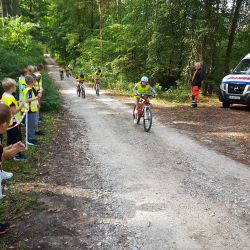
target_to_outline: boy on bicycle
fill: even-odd
[[[77,84],[76,88],[77,86],[77,90],[79,90],[81,83],[82,85],[85,81],[86,83],[86,81],[85,77],[83,73],[80,73],[79,76],[76,77]]]
[[[148,94],[152,93],[154,96],[156,93],[156,91],[149,85],[149,81],[148,77],[144,76],[140,79],[142,80],[134,86],[136,87],[133,88],[134,95],[135,93],[136,101],[136,106],[135,113],[138,113],[138,108],[140,99],[143,95],[144,94]]]
[[[100,84],[100,80],[101,76],[102,76],[101,71],[100,69],[96,69],[96,71],[92,74],[92,78],[94,81],[94,88],[96,91],[96,84]]]
[[[86,81],[85,77],[83,73],[80,73],[79,76],[76,77],[77,84],[77,88],[81,87],[80,86],[80,84],[82,84]]]

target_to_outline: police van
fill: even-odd
[[[221,101],[224,108],[228,108],[233,104],[241,104],[250,106],[250,54],[249,54],[244,57],[232,72],[228,75],[224,77],[220,86],[219,100]]]

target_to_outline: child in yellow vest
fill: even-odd
[[[35,93],[34,89],[33,89],[35,81],[33,77],[29,75],[25,77],[25,79],[27,86],[23,92],[23,98],[22,100],[25,104],[22,110],[23,112],[27,111],[28,119],[28,145],[35,145],[37,144],[37,140],[35,138],[36,125],[39,108],[39,105],[38,100],[41,96],[40,92],[36,97]]]
[[[21,116],[20,111],[24,104],[23,102],[19,102],[19,104],[13,95],[16,91],[16,83],[14,79],[9,78],[5,78],[4,80],[3,78],[2,84],[3,88],[5,91],[2,96],[2,100],[6,106],[7,105],[10,108],[12,115],[7,132],[7,145],[12,145],[20,141],[22,141],[21,128],[18,124],[21,120]],[[24,156],[20,153],[21,154],[17,154],[14,158],[14,160],[20,161],[21,160],[27,160],[25,156]]]

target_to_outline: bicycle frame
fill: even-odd
[[[148,97],[144,99],[142,98],[140,99],[138,107],[138,114],[140,117],[144,117],[145,112],[146,108],[150,106],[150,104],[151,106],[150,101]]]

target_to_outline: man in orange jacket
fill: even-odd
[[[199,95],[199,91],[201,87],[202,82],[204,78],[204,72],[201,67],[201,63],[195,63],[195,72],[192,78],[192,106],[190,107],[197,108],[197,103]]]

